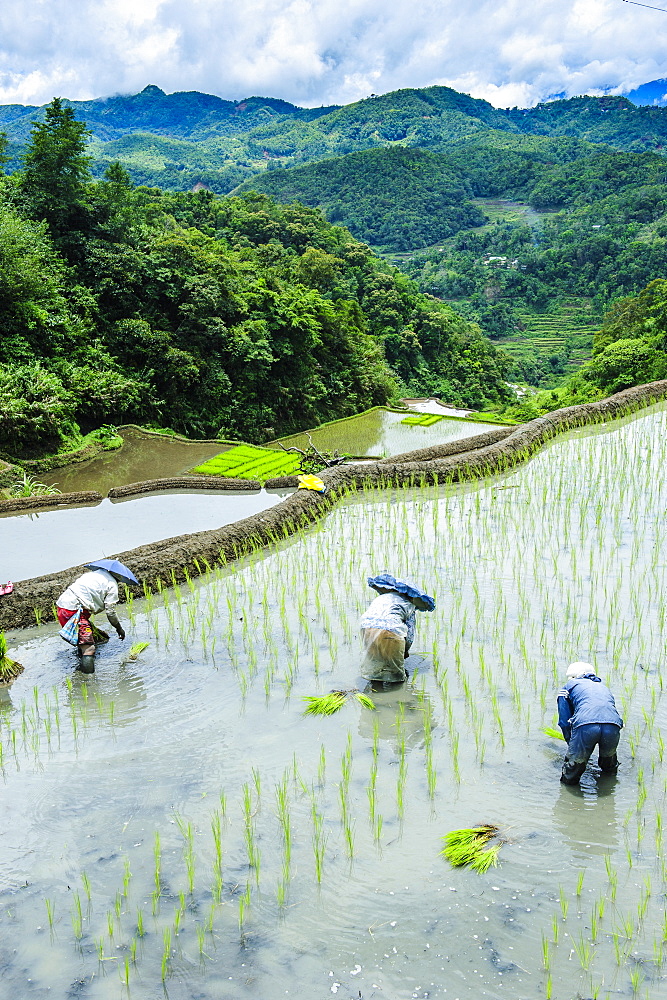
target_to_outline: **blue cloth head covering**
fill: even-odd
[[[423,611],[433,611],[435,607],[435,600],[418,587],[407,581],[399,579],[386,571],[376,576],[368,578],[368,585],[380,593],[392,590],[402,594],[412,599],[417,609]]]

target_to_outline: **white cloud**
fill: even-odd
[[[255,95],[274,96],[307,105],[342,103],[395,89],[445,83],[501,106],[533,104],[554,94],[598,93],[610,88],[618,92],[664,75],[662,33],[667,27],[667,15],[614,0],[535,0],[531,5],[514,0],[421,0],[392,0],[302,0],[132,0],[4,0],[0,9],[0,103],[44,103],[55,95],[78,99],[139,90],[151,82],[167,90],[199,90],[234,99]]]

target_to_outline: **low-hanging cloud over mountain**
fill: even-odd
[[[0,8],[0,103],[42,104],[56,94],[77,99],[141,90],[150,81],[165,90],[200,90],[236,100],[255,94],[278,96],[302,105],[338,104],[404,87],[444,84],[502,106],[528,106],[554,95],[627,91],[648,80],[664,76],[664,35],[667,30],[667,14],[619,0],[535,0],[531,5],[513,0],[438,0],[393,0],[392,5],[383,0],[248,0],[244,4],[222,0],[4,0]]]

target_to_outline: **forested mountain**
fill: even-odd
[[[483,225],[486,217],[468,199],[472,189],[459,166],[446,157],[423,150],[395,147],[327,159],[299,168],[272,171],[246,181],[237,191],[257,189],[284,203],[296,201],[322,209],[330,222],[343,224],[357,236],[375,246],[391,249],[402,249],[429,245],[446,238],[463,229]]]
[[[400,90],[386,95],[372,97],[338,108],[303,109],[274,98],[255,97],[235,102],[195,92],[168,95],[151,85],[138,94],[70,103],[78,120],[85,121],[91,132],[92,174],[100,177],[110,162],[119,158],[135,182],[187,191],[199,180],[218,193],[226,193],[243,179],[277,165],[289,166],[338,155],[396,145],[444,149],[493,130],[510,136],[564,136],[633,151],[652,150],[661,152],[667,144],[667,108],[648,106],[636,107],[623,97],[583,98],[550,102],[531,109],[496,109],[490,104],[445,87]],[[44,107],[0,106],[0,127],[9,137],[10,168],[17,168],[33,121],[43,119]]]
[[[319,212],[300,206],[283,207],[258,194],[217,200],[210,192],[171,194],[155,189],[134,189],[123,167],[115,163],[99,183],[89,178],[85,127],[68,107],[56,100],[47,109],[45,122],[34,128],[22,170],[0,180],[0,452],[12,455],[52,451],[76,440],[81,430],[129,419],[160,423],[195,436],[239,437],[259,441],[383,403],[403,392],[440,394],[455,402],[478,406],[510,399],[504,377],[506,362],[476,327],[443,303],[419,293],[417,286],[341,228],[327,223]]]

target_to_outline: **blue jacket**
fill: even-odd
[[[608,723],[623,727],[623,721],[616,709],[614,698],[610,691],[595,674],[588,674],[583,677],[568,680],[558,692],[558,723],[566,740],[570,740],[572,729],[582,725],[594,723]]]

